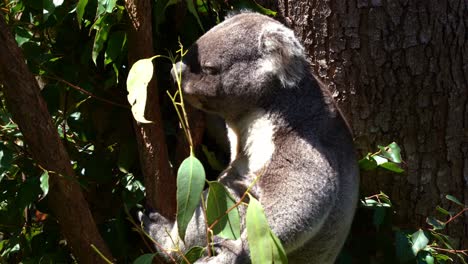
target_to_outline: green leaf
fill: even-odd
[[[127,34],[123,31],[117,31],[112,33],[109,39],[105,53],[105,60],[104,62],[106,66],[110,63],[117,61],[119,55],[123,54],[124,52],[127,39]]]
[[[78,24],[81,25],[83,16],[84,16],[85,10],[88,3],[88,0],[79,0],[76,8],[76,12],[77,16]]]
[[[441,230],[445,228],[445,223],[442,222],[432,217],[427,217],[426,220],[427,223],[432,226],[434,230]]]
[[[226,215],[226,211],[230,208],[235,205],[235,201],[229,194],[225,188],[221,183],[217,182],[209,182],[209,187],[206,210],[208,225],[213,224],[215,220],[219,219],[218,223],[213,227],[213,233],[218,236],[223,238],[236,240],[240,237],[240,218],[239,213],[237,208],[233,209]]]
[[[447,263],[445,262],[449,261],[453,262],[453,259],[446,255],[442,254],[438,254],[440,253],[433,255],[437,261],[436,263]]]
[[[152,78],[153,74],[153,67],[152,58],[147,59],[142,59],[133,64],[132,68],[131,68],[127,78],[127,89],[128,93],[127,98],[129,102],[132,107],[132,113],[136,121],[143,123],[150,123],[151,121],[145,119],[144,114],[146,105],[147,91],[147,86]]]
[[[437,205],[436,210],[445,215],[447,215],[452,216],[453,214],[453,212],[448,211],[445,209],[439,206],[438,207]]]
[[[6,172],[9,171],[12,165],[13,159],[13,154],[11,150],[4,145],[5,144],[0,143],[0,181],[1,181]]]
[[[153,259],[156,254],[145,254],[140,256],[132,263],[135,264],[152,264]]]
[[[116,1],[118,0],[98,0],[98,6],[97,17],[98,17],[105,13],[112,13],[113,10],[116,5]]]
[[[379,164],[379,167],[383,168],[396,173],[401,173],[405,171],[402,169],[394,163],[390,162],[384,162],[386,163]]]
[[[359,165],[360,169],[367,171],[372,170],[377,168],[377,164],[375,160],[371,158],[370,153],[368,153],[363,159],[359,160]]]
[[[197,11],[193,2],[193,0],[186,0],[187,6],[188,11],[194,16],[198,23],[200,27],[203,31],[205,31],[202,24]]]
[[[388,163],[388,159],[384,157],[376,155],[375,155],[370,158],[374,159],[377,165],[380,166],[381,164]]]
[[[458,199],[451,195],[446,195],[446,199],[447,199],[463,207],[465,207],[465,205],[458,200]]]
[[[428,245],[429,241],[423,230],[420,229],[411,235],[412,245],[412,250],[415,257],[418,253],[420,251],[426,247]]]
[[[97,21],[93,27],[93,28],[97,30],[94,40],[92,52],[92,59],[96,66],[97,64],[97,58],[99,54],[102,50],[108,38],[109,32],[112,25],[110,22],[111,18],[108,16],[104,16]]]
[[[272,263],[273,260],[272,255],[272,245],[271,240],[270,229],[265,215],[262,207],[260,203],[253,197],[249,195],[250,200],[247,211],[246,216],[247,239],[250,251],[251,258],[252,264],[263,264]]]
[[[185,257],[190,263],[194,263],[203,256],[205,252],[205,248],[197,246],[189,249],[187,253],[185,253]],[[185,260],[183,259],[181,259],[179,263],[182,264],[186,264]]]
[[[435,232],[431,232],[431,234],[438,242],[438,244],[442,244],[447,248],[453,250],[454,248],[451,244],[450,240],[451,240],[449,236],[439,233]]]
[[[214,152],[208,150],[208,148],[204,145],[202,145],[202,150],[211,168],[215,170],[221,171],[225,168],[217,158]]]
[[[271,236],[273,255],[272,253],[273,259],[273,263],[276,264],[287,264],[288,262],[287,256],[283,246],[281,242],[277,236],[270,230],[270,236]]]
[[[49,188],[49,175],[48,171],[44,170],[41,176],[40,177],[40,187],[43,193],[43,197],[44,197],[48,194]]]
[[[418,255],[418,259],[417,263],[421,263],[434,264],[435,262],[435,260],[431,253],[427,251],[423,251]]]
[[[33,36],[32,32],[22,27],[16,27],[15,32],[15,39],[19,47],[20,47],[25,43],[29,41],[32,37]]]
[[[391,143],[385,147],[381,146],[377,146],[380,150],[382,155],[384,155],[384,157],[395,163],[401,163],[402,159],[400,154],[401,150],[397,143],[393,142]]]
[[[183,161],[178,170],[177,177],[177,220],[178,230],[180,238],[184,239],[187,226],[200,202],[201,196],[205,182],[205,172],[202,164],[197,158],[191,155]]]

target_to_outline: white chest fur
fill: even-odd
[[[228,136],[231,146],[231,165],[235,166],[239,173],[242,175],[254,174],[262,169],[268,164],[272,157],[275,148],[273,140],[273,136],[275,131],[275,127],[264,110],[258,109],[249,114],[240,121],[235,123],[228,123]]]

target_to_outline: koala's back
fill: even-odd
[[[346,123],[330,96],[309,72],[309,77],[302,81],[298,89],[282,93],[269,102],[266,108],[275,126],[274,140],[275,150],[259,183],[261,191],[260,200],[265,209],[270,225],[283,242],[291,263],[333,263],[345,240],[351,224],[357,202],[358,186],[358,171],[351,134]]]

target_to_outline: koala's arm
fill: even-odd
[[[178,233],[177,224],[170,221],[166,218],[157,212],[152,212],[147,215],[139,211],[138,217],[143,226],[144,231],[157,243],[156,246],[157,251],[164,257],[168,259],[173,258],[177,258],[175,249],[180,248],[184,248],[184,245],[179,238]]]

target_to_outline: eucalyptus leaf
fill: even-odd
[[[200,202],[201,196],[205,182],[205,172],[202,164],[197,158],[191,155],[183,161],[178,170],[177,177],[177,225],[180,238],[184,239],[187,226]]]
[[[247,238],[250,251],[251,258],[252,264],[263,264],[272,263],[273,260],[272,255],[272,245],[270,232],[271,232],[265,215],[262,207],[260,203],[253,197],[249,195],[250,201],[247,209],[246,218]]]
[[[446,195],[446,199],[447,199],[463,207],[465,207],[465,205],[458,200],[458,199],[451,195]]]
[[[432,226],[434,230],[441,230],[445,228],[445,223],[442,222],[432,217],[427,217],[426,220],[427,223]]]
[[[390,162],[385,162],[381,164],[379,164],[379,167],[384,168],[388,170],[397,173],[401,173],[405,171],[402,169],[394,163]]]
[[[186,253],[185,254],[185,259],[187,259],[190,263],[194,263],[203,256],[205,252],[205,248],[197,246],[189,249],[190,250]],[[182,258],[179,262],[179,264],[186,264],[186,261],[183,259]]]
[[[127,98],[129,102],[132,107],[132,113],[136,121],[143,123],[150,123],[151,121],[145,119],[144,115],[146,104],[147,92],[147,88],[148,84],[151,80],[153,75],[153,66],[152,59],[151,58],[147,59],[142,59],[133,64],[132,68],[131,68],[127,78],[127,89],[128,93]]]
[[[88,0],[79,0],[76,8],[76,12],[78,23],[78,25],[81,25],[82,21],[82,19],[84,15],[86,9],[87,3],[88,5]]]
[[[233,209],[226,215],[226,211],[230,208],[235,205],[235,201],[229,194],[225,188],[221,183],[217,182],[209,182],[209,187],[206,210],[208,225],[213,224],[215,220],[220,219],[213,228],[213,233],[218,236],[223,238],[236,240],[240,237],[240,218],[239,213],[237,208]]]
[[[153,263],[153,259],[156,254],[145,254],[140,256],[132,263],[135,264],[151,264]]]
[[[414,232],[411,236],[412,246],[412,250],[415,257],[418,253],[420,251],[426,247],[428,245],[429,241],[423,230],[419,229],[418,231]]]
[[[109,33],[111,26],[110,19],[109,15],[101,17],[101,18],[97,21],[93,27],[93,28],[97,30],[94,40],[92,52],[92,59],[95,65],[97,65],[97,58],[99,54],[102,50],[108,38]]]
[[[371,153],[368,153],[363,159],[359,160],[359,165],[360,169],[368,171],[368,170],[372,170],[376,168],[377,168],[377,164],[375,160],[370,157]]]
[[[44,197],[48,194],[49,188],[49,175],[48,171],[44,170],[41,176],[40,177],[40,187],[43,193],[43,197]]]
[[[272,253],[273,259],[273,263],[276,264],[287,264],[288,262],[286,252],[281,242],[277,236],[270,230],[270,233],[272,245],[273,255]]]

